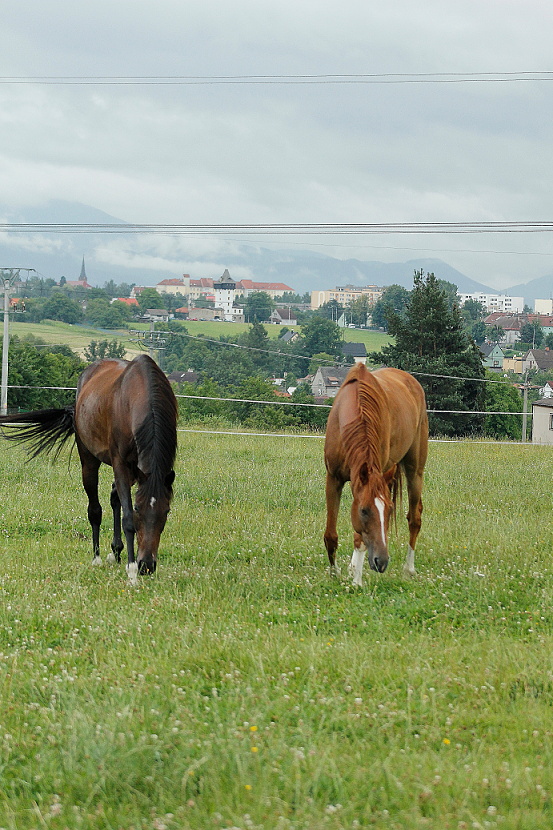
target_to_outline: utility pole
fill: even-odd
[[[528,389],[528,374],[526,370],[525,374],[523,386],[523,408],[522,431],[522,443],[526,443],[527,435],[527,411]]]
[[[10,291],[14,284],[19,279],[20,271],[35,272],[35,269],[31,268],[13,267],[15,268],[0,268],[1,281],[4,294],[3,315],[3,333],[2,356],[2,365],[0,387],[0,415],[7,415],[8,372],[9,334],[9,299]]]

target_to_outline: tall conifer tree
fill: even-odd
[[[479,380],[486,375],[479,351],[464,329],[461,314],[456,306],[450,307],[446,294],[433,273],[424,274],[422,270],[415,273],[413,289],[404,316],[391,311],[388,316],[388,332],[395,336],[395,344],[384,347],[381,352],[372,354],[373,359],[415,374],[425,390],[428,410],[483,411],[485,396],[484,384]],[[439,414],[431,412],[429,416],[431,433],[451,436],[472,434],[482,430],[483,417],[479,415]]]

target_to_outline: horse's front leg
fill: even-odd
[[[355,532],[354,535],[354,547],[349,567],[349,574],[352,580],[353,585],[361,587],[362,585],[363,566],[367,549],[359,533]]]
[[[137,584],[138,568],[135,558],[134,548],[135,534],[135,528],[131,492],[131,488],[132,482],[128,480],[124,466],[118,465],[115,461],[113,465],[115,477],[115,485],[122,512],[122,527],[126,542],[127,552],[127,564],[126,569],[130,583],[134,585]]]
[[[111,491],[110,502],[113,513],[113,537],[111,545],[111,552],[107,558],[109,562],[121,563],[121,552],[124,546],[121,534],[121,504],[115,482],[113,482]]]
[[[339,577],[339,569],[336,565],[336,560],[335,553],[338,545],[337,522],[341,496],[344,483],[327,472],[326,483],[326,496],[327,518],[324,540],[329,559],[331,572]]]
[[[98,496],[98,473],[100,462],[93,456],[83,449],[79,447],[82,467],[82,476],[83,486],[88,497],[88,518],[92,531],[93,553],[93,565],[100,565],[101,563],[99,538],[102,515],[102,508]]]

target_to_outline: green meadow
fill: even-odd
[[[423,524],[416,555],[417,577],[408,581],[401,576],[408,535],[402,509],[390,542],[392,561],[386,574],[365,573],[363,588],[352,590],[345,575],[352,545],[346,493],[339,523],[341,579],[330,577],[322,539],[325,518],[322,437],[247,436],[180,431],[174,504],[161,542],[158,572],[133,588],[127,584],[124,566],[92,568],[90,535],[76,454],[25,462],[24,450],[2,443],[0,455],[0,827],[10,830],[236,828],[247,830],[342,828],[548,828],[553,827],[553,582],[550,448],[472,442],[431,444],[425,486]],[[103,557],[110,550],[109,469],[103,468],[102,489],[104,506]]]
[[[40,323],[23,323],[10,320],[10,333],[22,338],[30,334],[50,344],[63,344],[69,346],[80,355],[92,340],[116,339],[124,343],[129,360],[140,351],[135,335],[129,329],[115,330],[99,330],[89,326],[73,325],[55,321],[44,321]],[[250,324],[204,321],[183,321],[190,335],[219,339],[220,336],[235,337],[249,330]],[[390,342],[390,338],[386,333],[375,331],[355,329],[343,329],[344,341],[365,343],[367,351],[376,351]],[[283,328],[277,325],[266,325],[266,330],[269,337],[277,339]],[[129,328],[144,331],[149,330],[149,326],[142,323],[131,323]]]

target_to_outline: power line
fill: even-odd
[[[184,75],[146,76],[0,76],[0,84],[71,85],[151,86],[262,85],[365,85],[444,84],[538,82],[547,82],[553,80],[553,71],[524,71],[507,72],[477,72],[463,73],[457,72],[425,73],[351,73],[252,75],[228,75],[198,76]]]
[[[543,220],[525,221],[496,221],[420,222],[359,223],[275,223],[259,224],[255,223],[231,224],[209,223],[179,224],[129,223],[28,223],[6,222],[0,223],[0,232],[23,233],[35,232],[65,234],[93,233],[116,234],[220,235],[265,235],[284,236],[300,234],[305,236],[319,235],[459,234],[549,233],[553,231],[553,220]]]

